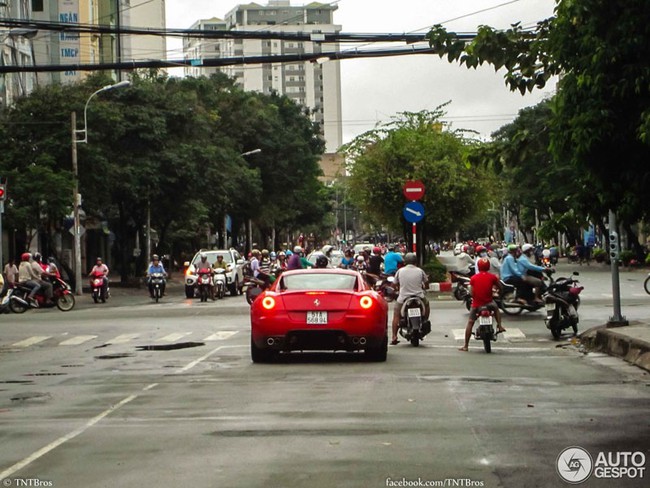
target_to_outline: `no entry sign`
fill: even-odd
[[[414,201],[418,201],[424,196],[425,192],[425,187],[421,180],[414,180],[412,181],[407,181],[404,185],[402,189],[404,195],[407,200]]]

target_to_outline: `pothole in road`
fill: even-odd
[[[49,393],[31,392],[24,392],[26,393],[19,394],[11,397],[11,401],[20,402],[26,402],[30,401],[37,402],[43,402],[47,401],[51,399],[51,395]]]
[[[23,376],[56,376],[67,375],[67,373],[58,373],[46,372],[43,372],[39,373],[28,373]]]
[[[504,383],[504,381],[500,379],[491,378],[485,377],[461,377],[439,376],[419,376],[418,378],[421,380],[432,382],[462,381],[467,382],[473,382],[496,383]]]
[[[5,381],[0,381],[0,384],[32,384],[35,382],[31,380],[3,380]]]
[[[333,436],[337,437],[348,436],[363,436],[386,435],[391,432],[387,430],[375,429],[338,429],[294,429],[272,430],[233,430],[217,431],[209,433],[208,435],[220,437],[265,437],[302,436]]]
[[[206,344],[202,342],[186,342],[182,343],[169,344],[159,345],[155,345],[139,346],[136,348],[140,351],[165,351],[197,347],[203,346]]]
[[[105,360],[123,358],[129,357],[133,357],[135,355],[131,353],[114,353],[116,354],[111,354],[96,356],[95,359]]]

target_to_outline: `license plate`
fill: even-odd
[[[549,311],[554,311],[556,307],[556,303],[554,302],[548,302],[550,303],[546,303],[546,309]]]
[[[421,317],[421,312],[419,308],[409,308],[408,311],[408,317],[412,318],[415,317]]]
[[[491,325],[492,323],[492,317],[490,316],[480,316],[479,319],[479,325]]]
[[[308,311],[307,314],[307,324],[314,324],[318,325],[321,324],[328,324],[328,313],[324,311]]]

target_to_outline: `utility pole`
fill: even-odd
[[[75,275],[75,295],[81,295],[82,293],[81,249],[80,238],[80,226],[78,188],[79,188],[77,146],[76,113],[73,111],[71,115],[72,156],[73,178],[73,228]]]
[[[616,216],[613,210],[609,210],[609,242],[611,266],[613,305],[613,316],[608,320],[607,327],[616,327],[630,325],[625,317],[621,315],[620,285],[618,264],[619,258],[619,238],[617,230]]]

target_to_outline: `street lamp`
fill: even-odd
[[[71,116],[72,158],[73,176],[74,180],[73,195],[73,218],[74,220],[73,227],[75,262],[75,292],[78,296],[82,294],[81,250],[80,236],[80,226],[79,207],[81,203],[79,197],[78,163],[77,158],[77,143],[88,143],[87,122],[87,110],[90,100],[97,94],[114,89],[126,87],[130,85],[130,81],[122,81],[112,85],[108,85],[92,93],[87,100],[84,109],[84,128],[80,130],[76,129],[76,112],[72,112]],[[78,134],[81,134],[83,138],[79,139]]]

